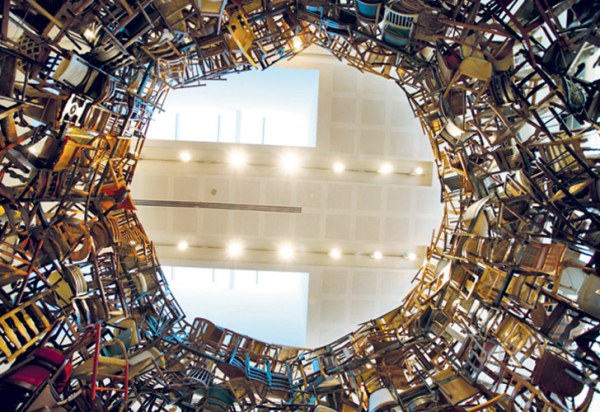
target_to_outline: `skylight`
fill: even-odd
[[[173,90],[169,94],[164,107],[165,111],[157,115],[150,125],[148,138],[152,139],[271,145],[302,147],[315,147],[318,99],[319,70],[283,68],[271,68],[264,72],[248,72],[228,77],[227,81],[213,81],[208,83],[208,87],[201,87]]]
[[[218,325],[264,341],[293,346],[306,346],[308,298],[308,286],[309,274],[300,272],[285,272],[200,268],[162,266],[170,288],[176,298],[191,322],[195,317],[207,318]]]

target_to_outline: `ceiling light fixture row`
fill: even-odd
[[[291,173],[298,171],[301,166],[301,159],[296,153],[290,152],[282,154],[279,163],[280,167],[286,172]],[[382,162],[377,169],[376,172],[382,175],[398,174],[414,176],[420,176],[424,174],[424,169],[420,166],[409,172],[394,172],[394,165],[389,162]],[[241,169],[248,165],[248,155],[243,151],[237,150],[229,153],[227,157],[227,162],[233,169]],[[341,174],[347,171],[345,163],[337,161],[332,164],[332,171],[337,174]],[[193,157],[190,151],[180,151],[179,156],[180,160],[187,163],[192,161]]]
[[[245,244],[239,240],[232,240],[225,246],[225,252],[228,258],[235,259],[243,257],[246,249]],[[296,254],[296,248],[292,243],[284,242],[277,247],[277,254],[279,259],[286,262],[293,260]],[[338,260],[342,259],[344,255],[351,255],[349,254],[345,254],[341,249],[334,247],[327,253],[330,258],[334,260]],[[375,250],[371,253],[363,256],[368,256],[374,260],[382,260],[385,256],[380,250]],[[399,257],[406,260],[415,261],[417,257],[416,253],[410,252],[411,253],[403,254],[398,256],[388,255],[388,257]],[[183,240],[178,243],[177,247],[180,251],[184,251],[188,249],[189,245],[187,241]]]

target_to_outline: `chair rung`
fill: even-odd
[[[119,379],[124,379],[127,377],[123,375],[122,375],[104,374],[99,372],[98,371],[97,376],[108,377]]]
[[[96,387],[95,391],[108,391],[121,392],[125,392],[125,390],[121,388],[102,387]]]

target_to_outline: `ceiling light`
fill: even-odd
[[[408,253],[407,258],[411,261],[415,261],[417,257],[416,254],[411,252],[412,253]]]
[[[278,255],[280,259],[284,261],[288,261],[292,259],[294,256],[294,249],[292,245],[287,243],[286,243],[279,245],[278,251]]]
[[[177,247],[180,251],[184,251],[184,250],[188,249],[189,245],[187,241],[180,241],[177,246]]]
[[[331,258],[336,260],[340,259],[342,255],[341,250],[337,248],[334,248],[330,250],[329,255]]]
[[[344,163],[340,162],[335,162],[332,167],[333,171],[336,173],[340,174],[344,172],[345,171],[345,167]]]
[[[413,172],[414,175],[423,175],[424,171],[425,170],[421,167],[416,167]]]
[[[188,151],[182,151],[179,153],[179,157],[181,161],[186,162],[190,162],[192,158],[192,156],[190,152]]]
[[[387,175],[393,172],[393,165],[390,163],[386,163],[388,162],[381,164],[377,172],[383,175]]]
[[[228,162],[232,167],[236,168],[240,168],[244,167],[247,163],[247,156],[244,152],[240,151],[234,151],[229,154],[228,158]]]
[[[295,153],[287,153],[282,156],[280,162],[281,167],[288,173],[294,172],[298,170],[300,166],[300,160],[299,156]]]
[[[379,260],[381,260],[383,257],[383,253],[377,250],[370,255],[372,259]]]
[[[228,243],[227,248],[227,255],[232,258],[236,258],[240,257],[243,253],[244,249],[244,247],[242,243],[238,241],[232,241]]]

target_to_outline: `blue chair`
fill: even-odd
[[[355,5],[355,9],[358,19],[371,23],[376,24],[379,22],[381,15],[381,9],[384,3],[384,0],[356,0]]]

